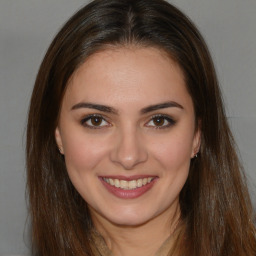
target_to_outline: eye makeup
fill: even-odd
[[[84,126],[84,127],[92,129],[100,129],[102,128],[111,126],[111,125],[102,115],[98,114],[92,114],[88,115],[79,122]]]
[[[157,114],[152,116],[149,122],[147,122],[145,126],[148,127],[152,127],[156,129],[163,129],[168,128],[176,124],[176,121],[174,119],[167,115],[161,114]]]
[[[176,122],[173,118],[168,115],[164,114],[157,114],[152,116],[151,116],[149,121],[146,122],[145,127],[157,129],[165,129],[175,125],[177,123]],[[90,114],[86,116],[79,122],[85,127],[91,129],[100,129],[112,126],[110,122],[106,120],[107,119],[100,114]]]

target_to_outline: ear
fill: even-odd
[[[58,150],[59,148],[60,153],[64,155],[64,151],[62,141],[61,135],[59,127],[58,126],[55,130],[55,139],[57,144]]]
[[[195,132],[193,140],[193,145],[191,154],[191,158],[192,158],[196,157],[198,152],[200,151],[201,139],[201,131],[200,122],[199,124],[196,131]]]

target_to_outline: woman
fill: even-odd
[[[96,0],[83,8],[68,21],[54,39],[45,56],[36,79],[29,112],[27,136],[27,154],[28,188],[32,226],[33,249],[35,255],[192,255],[203,256],[256,255],[256,243],[253,211],[244,178],[235,149],[235,145],[226,118],[216,76],[209,52],[199,32],[187,17],[174,7],[162,0]]]

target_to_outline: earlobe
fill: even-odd
[[[191,158],[193,158],[197,157],[200,150],[201,140],[201,130],[199,127],[195,133],[193,143],[193,148],[191,154]]]
[[[60,131],[58,126],[55,130],[55,137],[56,143],[60,153],[63,154],[64,154],[63,146],[62,141],[62,140],[61,136]]]

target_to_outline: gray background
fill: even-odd
[[[49,44],[59,28],[73,13],[87,1],[73,0],[0,0],[0,133],[0,255],[29,255],[27,247],[28,241],[27,237],[26,224],[27,215],[25,197],[25,163],[24,159],[25,139],[25,129],[27,110],[32,88],[39,65]],[[211,50],[216,67],[226,103],[230,123],[238,144],[247,174],[249,178],[252,196],[255,206],[256,162],[256,87],[255,83],[256,65],[256,0],[175,0],[170,1],[187,13],[198,26],[204,36]]]

